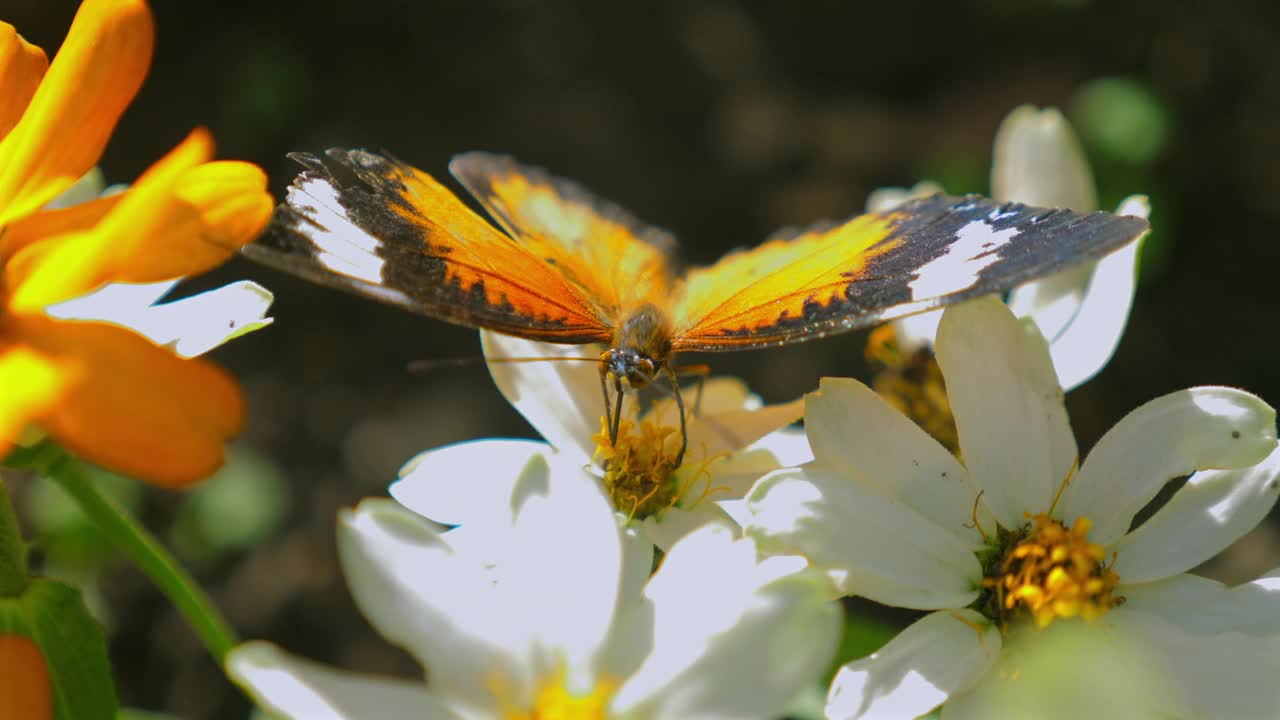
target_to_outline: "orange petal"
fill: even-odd
[[[53,692],[47,665],[40,649],[29,637],[13,634],[0,634],[0,719],[47,720],[53,718]]]
[[[0,458],[5,455],[27,425],[53,404],[61,394],[64,384],[57,369],[50,364],[46,358],[21,347],[3,344],[3,325],[0,325]]]
[[[169,279],[179,276],[181,272],[160,276],[148,271],[156,266],[151,259],[143,256],[158,237],[190,250],[190,246],[200,244],[201,220],[199,213],[176,196],[177,185],[186,174],[208,160],[213,151],[212,139],[206,130],[198,129],[144,173],[135,185],[127,190],[93,228],[59,237],[40,238],[15,254],[5,268],[6,281],[11,289],[10,307],[17,312],[35,312],[49,305],[86,294],[113,280],[140,282]]]
[[[68,385],[59,402],[41,415],[37,422],[66,448],[95,464],[165,486],[186,486],[209,476],[223,463],[223,444],[243,427],[244,402],[236,382],[219,367],[201,359],[184,359],[125,329],[100,323],[57,321],[38,315],[9,317],[13,336],[60,368]]]
[[[20,119],[48,67],[48,61],[43,49],[26,42],[11,24],[0,22],[0,88],[4,88],[0,95],[0,138],[4,138]]]
[[[68,34],[19,122],[0,144],[0,227],[13,219],[34,212],[88,171],[98,160],[122,112],[138,91],[151,59],[154,31],[150,12],[143,0],[85,0],[76,14]]]

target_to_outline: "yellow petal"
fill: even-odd
[[[53,718],[53,693],[47,666],[40,648],[29,638],[14,634],[0,634],[0,719],[47,720]]]
[[[0,139],[4,138],[20,119],[48,67],[48,60],[42,49],[26,42],[11,24],[0,22],[0,86],[3,90],[0,94]]]
[[[4,343],[3,325],[0,325],[0,458],[5,455],[30,422],[53,405],[62,392],[64,385],[58,372],[45,358],[24,348]]]
[[[200,244],[201,220],[199,213],[175,194],[180,179],[211,157],[214,143],[206,130],[198,129],[143,174],[136,184],[127,190],[94,227],[62,236],[41,238],[16,252],[5,268],[5,279],[11,291],[10,308],[17,312],[35,312],[49,305],[83,295],[113,280],[143,282],[171,279],[185,273],[180,272],[161,276],[149,271],[154,265],[152,260],[143,256],[158,237],[187,249]]]
[[[0,225],[37,210],[93,167],[100,156],[122,112],[138,91],[151,59],[154,32],[151,14],[143,0],[84,0],[61,47],[20,120],[0,144]]]
[[[55,240],[61,236],[93,229],[123,196],[117,194],[53,210],[45,210],[17,219],[6,227],[0,237],[0,259],[13,256],[24,248],[40,240]],[[20,272],[16,266],[8,271],[15,277],[25,276],[30,272]],[[29,258],[23,262],[32,262],[33,258]]]
[[[261,168],[250,163],[237,161],[218,161],[205,164],[188,172],[178,184],[177,193],[182,200],[198,210],[204,227],[203,244],[215,246],[225,253],[234,253],[261,233],[270,218],[275,203],[266,189],[268,177]],[[225,256],[216,262],[225,260]]]
[[[266,188],[266,174],[250,162],[218,161],[203,164],[184,173],[167,191],[169,195],[164,201],[177,207],[168,215],[172,228],[122,217],[118,225],[104,229],[104,233],[115,238],[103,241],[105,246],[130,259],[116,268],[109,281],[142,283],[201,273],[224,262],[263,230],[272,212],[273,202]]]
[[[12,337],[48,359],[49,363],[60,369],[67,386],[58,403],[41,414],[37,422],[64,447],[95,464],[167,487],[187,486],[209,476],[222,464],[224,443],[241,429],[244,417],[244,401],[234,380],[220,368],[204,360],[182,358],[125,329],[100,323],[57,321],[38,315],[9,317]]]

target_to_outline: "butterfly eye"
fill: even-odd
[[[644,387],[655,378],[656,370],[655,362],[652,359],[643,357],[637,357],[633,362],[629,372],[627,378],[631,386],[637,389]]]

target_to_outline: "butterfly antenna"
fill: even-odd
[[[413,360],[408,365],[408,371],[413,374],[423,374],[437,371],[442,369],[463,368],[488,363],[559,362],[579,361],[598,362],[598,358],[591,358],[575,356],[553,357],[487,357],[481,355],[447,358]]]

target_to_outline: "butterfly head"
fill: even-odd
[[[647,386],[661,369],[662,365],[660,360],[655,360],[634,349],[626,348],[610,348],[602,353],[600,359],[600,369],[603,376],[625,380],[630,388],[639,389]]]
[[[630,387],[637,389],[647,386],[666,366],[671,354],[671,344],[669,324],[661,310],[652,304],[645,304],[626,315],[615,332],[610,348],[601,354],[600,367],[602,375],[626,380]]]

